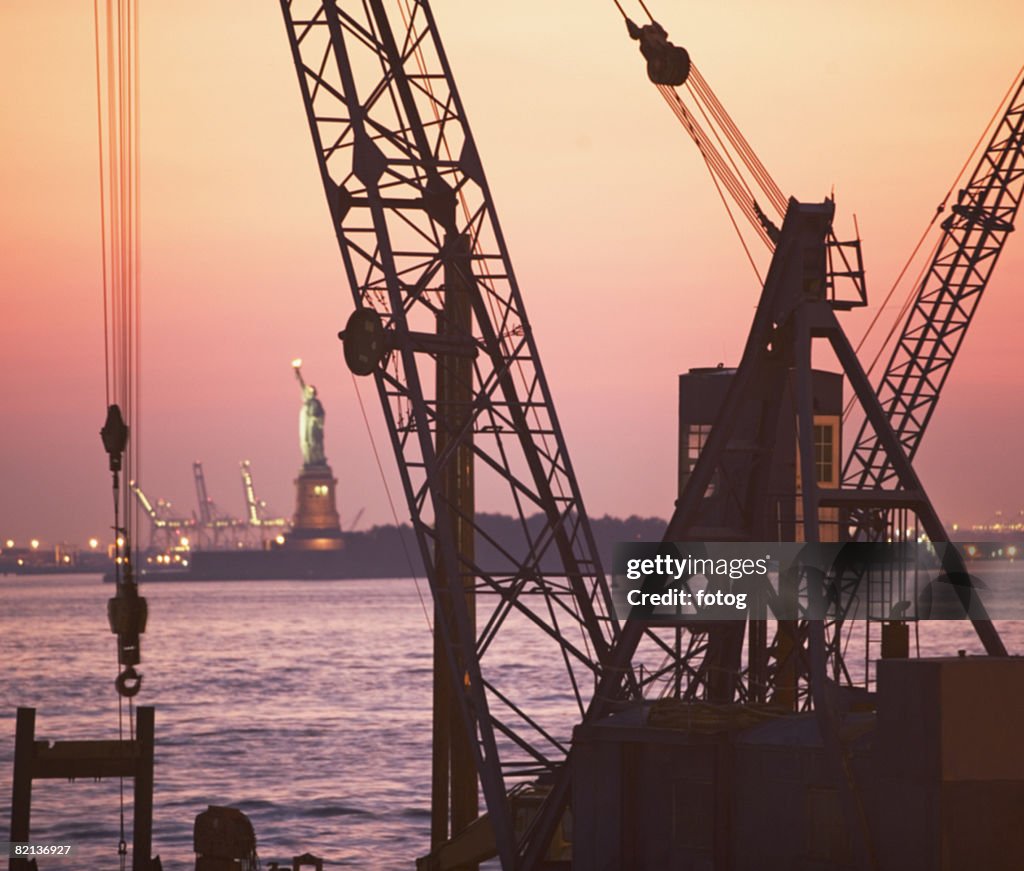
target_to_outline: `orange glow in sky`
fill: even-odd
[[[737,363],[759,290],[699,155],[646,78],[642,61],[612,2],[437,2],[433,8],[485,167],[589,513],[668,517],[676,495],[676,376],[690,367]],[[190,462],[203,460],[211,496],[224,511],[244,515],[239,460],[251,459],[258,496],[279,516],[293,512],[299,397],[290,361],[299,356],[326,409],[326,452],[336,474],[343,523],[365,507],[362,525],[392,521],[354,389],[336,337],[353,306],[328,215],[278,4],[225,0],[185,4],[155,1],[141,3],[144,349],[141,480],[150,496],[170,499],[182,515],[194,510]],[[984,0],[968,4],[776,2],[680,3],[648,3],[674,41],[685,46],[784,192],[818,201],[836,189],[838,236],[849,237],[857,214],[873,301],[879,303],[1024,59],[1024,4]],[[5,311],[0,323],[3,426],[0,439],[0,537],[87,540],[109,528],[109,477],[98,434],[104,415],[98,189],[91,3],[12,0],[0,5],[0,279]],[[1012,235],[919,455],[918,468],[943,518],[963,523],[1024,509],[1024,467],[1018,454],[1024,374],[1019,336],[1024,316],[1024,242]],[[394,464],[371,383],[359,386],[395,494]],[[874,308],[843,320],[856,341]]]

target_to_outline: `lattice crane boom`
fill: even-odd
[[[438,652],[446,661],[458,720],[468,739],[504,868],[521,867],[532,841],[529,833],[517,845],[507,795],[513,782],[559,773],[563,801],[570,730],[588,708],[618,631],[608,588],[488,186],[430,7],[425,0],[367,0],[363,2],[280,0],[327,199],[356,308],[343,335],[346,359],[355,373],[374,376],[435,604],[434,628]],[[538,711],[502,666],[512,656],[501,628],[511,620],[530,633],[558,673],[552,688],[570,702],[564,715]],[[476,523],[476,494],[517,519],[522,543],[497,542]],[[553,810],[533,832],[533,842],[544,838]]]
[[[878,395],[894,429],[911,459],[917,450],[1000,255],[1012,230],[1024,195],[1024,73],[1023,69],[1006,109],[967,184],[961,189],[948,217],[941,225],[942,235],[878,387]],[[857,435],[843,472],[846,486],[889,486],[895,475],[870,427],[865,423]]]

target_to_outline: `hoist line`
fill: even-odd
[[[708,111],[699,99],[695,98],[695,103],[721,147],[721,151],[717,152],[720,162],[725,164],[720,155],[724,154],[745,197],[738,200],[740,204],[755,230],[769,249],[773,251],[774,245],[769,236],[766,229],[757,214],[757,199],[747,182],[729,150],[722,141],[719,131],[708,115]],[[747,167],[747,172],[751,171],[741,154],[740,158]]]
[[[109,345],[109,316],[107,303],[108,291],[107,261],[106,254],[107,243],[106,236],[105,179],[103,163],[102,98],[100,59],[99,10],[98,6],[99,0],[94,0],[94,42],[96,97],[99,194],[101,243],[100,256],[101,261],[104,345],[104,373],[105,405],[110,406],[110,389],[109,374],[110,368]]]
[[[614,4],[622,16],[624,20],[628,21],[629,17],[624,10],[619,0],[613,0]],[[638,0],[639,4],[651,22],[655,21],[649,10],[643,1],[644,0]]]
[[[753,208],[753,199],[744,196],[741,184],[725,163],[698,122],[684,105],[675,90],[666,85],[658,85],[659,91],[687,130],[706,161],[728,190],[734,201],[741,208],[751,224],[770,248],[771,243]]]
[[[755,275],[759,284],[763,284],[763,280],[755,261],[725,196],[713,171],[711,171],[711,166],[706,161],[712,180],[729,217],[731,223],[736,232],[741,245]]]
[[[141,322],[142,300],[141,259],[141,84],[139,56],[141,44],[139,36],[139,10],[137,2],[131,15],[132,29],[132,119],[133,123],[132,180],[134,189],[133,198],[133,246],[134,332],[133,337],[135,352],[133,375],[134,387],[134,416],[137,436],[142,415],[142,337]],[[142,476],[143,444],[141,439],[137,439],[132,459],[134,480],[139,480]],[[136,531],[140,528],[141,506],[138,500],[129,500],[134,512],[133,527]],[[130,717],[130,730],[133,730],[134,719]],[[126,488],[126,498],[130,498],[130,488]]]
[[[775,209],[781,218],[785,216],[788,201],[705,79],[691,62],[686,83],[696,106],[718,144],[718,148],[687,107],[675,87],[661,84],[657,85],[670,108],[694,140],[714,177],[721,197],[723,185],[768,248],[772,250],[774,245],[758,214],[757,199],[751,184],[763,191],[766,205]],[[630,21],[619,0],[612,0],[624,20]],[[655,21],[648,7],[641,0],[640,5],[651,21]],[[726,205],[727,211],[735,226],[732,210]],[[744,240],[743,245],[749,260],[751,256]],[[737,165],[737,160],[744,166],[745,172]]]
[[[703,148],[709,149],[714,156],[717,166],[721,167],[719,174],[724,179],[733,179],[729,185],[730,192],[736,202],[743,210],[751,224],[771,251],[774,247],[761,221],[758,217],[755,205],[756,199],[729,151],[721,141],[719,133],[700,100],[695,97],[695,103],[722,147],[721,151],[715,148],[701,125],[692,125],[702,134]],[[665,86],[660,86],[665,90],[671,91],[680,108],[685,111],[685,105],[676,91]],[[727,160],[733,165],[730,171]],[[725,157],[721,156],[724,151]]]
[[[119,777],[119,834],[118,851],[120,871],[126,871],[127,850],[125,816],[124,776]],[[118,693],[118,735],[119,741],[124,742],[123,709],[123,697]]]
[[[735,192],[736,180],[730,180],[731,175],[718,154],[711,147],[699,125],[682,104],[674,90],[667,86],[659,85],[659,89],[672,107],[674,102],[678,109],[677,115],[690,132],[704,160],[716,189],[747,258],[759,283],[763,280],[745,238],[722,189],[722,183],[727,186],[734,201],[743,211],[762,240],[770,250],[773,246],[764,228],[753,213],[752,199],[749,203]]]
[[[754,193],[725,143],[719,130],[721,123],[716,127],[714,121],[716,120],[708,107],[703,103],[699,94],[688,78],[687,83],[696,106],[711,132],[720,149],[719,154],[724,155],[724,159],[732,170],[746,196],[753,202],[756,200]],[[693,73],[693,66],[691,61],[691,77]],[[739,154],[739,158],[743,162],[743,156]]]
[[[138,426],[141,406],[141,188],[137,172],[140,161],[140,118],[138,110],[140,79],[139,50],[139,14],[134,0],[107,0],[102,10],[98,0],[94,0],[94,41],[96,88],[98,162],[100,183],[101,277],[103,295],[105,394],[107,405],[116,404],[122,408],[132,436],[130,450],[125,452],[123,471],[128,481],[137,479],[142,464]],[[139,526],[141,507],[132,504],[127,487],[123,491],[123,523],[118,523],[118,531],[124,530],[131,542],[131,532]]]
[[[753,196],[745,192],[742,180],[732,172],[722,156],[714,146],[704,129],[683,102],[675,89],[665,85],[658,85],[659,89],[695,143],[705,159],[725,186],[736,205],[742,210],[748,221],[770,251],[774,246],[764,226],[758,218]]]
[[[694,93],[700,93],[751,174],[777,210],[780,216],[784,217],[788,202],[784,194],[755,152],[695,64],[691,62],[691,66],[687,83]]]
[[[141,509],[130,501],[130,486],[120,486],[137,478],[141,465],[139,417],[141,406],[141,254],[140,117],[138,109],[140,84],[138,0],[93,0],[95,76],[104,360],[104,393],[108,416],[101,433],[112,473],[115,596],[107,607],[111,629],[117,636],[117,664],[124,667],[115,682],[118,692],[118,739],[126,741],[124,698],[128,698],[128,740],[134,740],[134,709],[132,699],[142,681],[137,672],[139,637],[145,626],[145,601],[138,596],[133,567],[136,561],[132,549]],[[127,859],[124,778],[119,776],[119,865],[124,870]]]

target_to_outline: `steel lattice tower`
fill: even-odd
[[[504,867],[516,867],[532,842],[530,832],[517,846],[507,796],[513,783],[557,772],[552,793],[559,807],[544,814],[540,832],[556,818],[567,794],[568,732],[589,708],[597,683],[605,678],[609,696],[620,696],[628,668],[609,676],[605,663],[619,630],[554,406],[477,151],[428,4],[411,0],[351,2],[281,2],[330,211],[357,310],[345,334],[347,356],[360,357],[355,366],[375,378],[434,601],[437,649],[447,660],[457,719],[466,732]],[[555,690],[575,702],[563,717],[545,717],[517,693],[501,643],[501,627],[512,619],[529,628],[562,674]],[[500,509],[516,517],[522,546],[496,541],[478,524],[473,493],[503,493]]]

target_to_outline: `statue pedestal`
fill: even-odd
[[[329,465],[325,464],[304,466],[295,482],[297,490],[297,497],[293,528],[284,545],[284,549],[307,551],[340,551],[344,546],[336,504],[335,489],[337,482]]]

